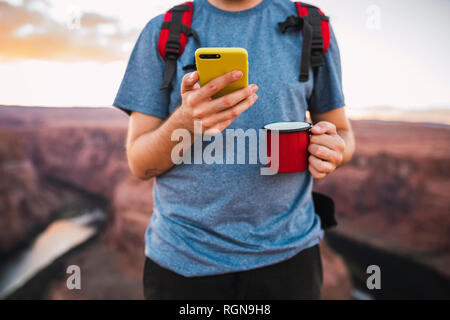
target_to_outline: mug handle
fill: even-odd
[[[310,126],[307,131],[308,131],[308,143],[307,154],[308,154],[307,158],[309,158],[310,154],[308,149],[309,149],[311,134],[312,136],[311,132],[311,128],[312,130],[313,124],[308,122],[306,122],[310,124]],[[308,169],[309,168],[305,169],[308,170]]]

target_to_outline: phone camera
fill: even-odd
[[[220,59],[221,55],[219,54],[201,54],[198,56],[202,59]]]

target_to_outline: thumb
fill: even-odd
[[[197,71],[195,71],[185,75],[182,80],[181,89],[181,94],[183,94],[196,88],[195,85],[197,83],[198,79],[198,75]]]

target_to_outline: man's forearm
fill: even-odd
[[[346,130],[342,129],[338,129],[337,132],[340,137],[344,140],[345,144],[345,149],[343,155],[343,159],[341,163],[337,166],[339,167],[350,161],[354,153],[355,149],[355,141],[353,131],[352,129]]]
[[[155,130],[142,135],[127,147],[128,162],[133,173],[138,177],[142,179],[147,179],[163,173],[171,168],[174,164],[171,157],[172,150],[175,145],[179,143],[178,141],[172,141],[171,137],[174,130],[183,128],[182,116],[177,108],[177,110]]]
[[[181,104],[166,121],[162,122],[155,117],[148,119],[130,117],[130,121],[136,126],[130,126],[128,136],[127,149],[128,163],[133,174],[142,179],[147,179],[165,172],[173,166],[172,153],[180,141],[172,141],[172,136],[175,130],[180,129],[187,130],[191,138],[182,140],[182,149],[177,157],[182,156],[182,152],[194,142],[194,131],[216,133],[224,130],[243,112],[253,105],[257,99],[258,86],[253,84],[216,99],[211,99],[215,94],[232,83],[242,78],[243,74],[238,70],[234,70],[212,80],[200,89],[199,83],[198,72],[186,74],[183,78],[180,91],[183,100]],[[200,124],[200,130],[193,129],[196,121]]]

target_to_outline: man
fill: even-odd
[[[114,105],[130,114],[127,142],[127,155],[131,171],[142,180],[156,177],[154,188],[154,211],[146,236],[146,260],[144,274],[144,294],[147,299],[319,299],[322,285],[322,268],[318,244],[323,235],[319,217],[315,213],[312,198],[312,179],[322,179],[350,159],[354,150],[353,133],[345,113],[342,89],[339,51],[333,32],[325,58],[326,64],[306,82],[298,82],[301,33],[292,31],[282,36],[276,26],[288,16],[297,14],[294,4],[288,0],[195,0],[192,28],[197,31],[204,47],[244,47],[249,52],[249,78],[252,83],[246,88],[216,99],[210,98],[220,89],[242,77],[241,71],[234,71],[217,78],[200,89],[196,72],[187,73],[181,68],[191,62],[198,44],[190,38],[178,63],[172,90],[160,90],[163,79],[164,61],[158,53],[157,44],[163,16],[152,19],[144,29],[132,53],[126,73]],[[201,121],[202,131],[216,134],[227,129],[259,129],[265,124],[278,121],[303,121],[309,109],[313,123],[308,171],[288,174],[260,175],[260,164],[174,164],[171,157],[173,148],[180,142],[170,139],[175,129],[186,129],[193,133],[195,120]],[[203,142],[204,149],[209,142]]]

